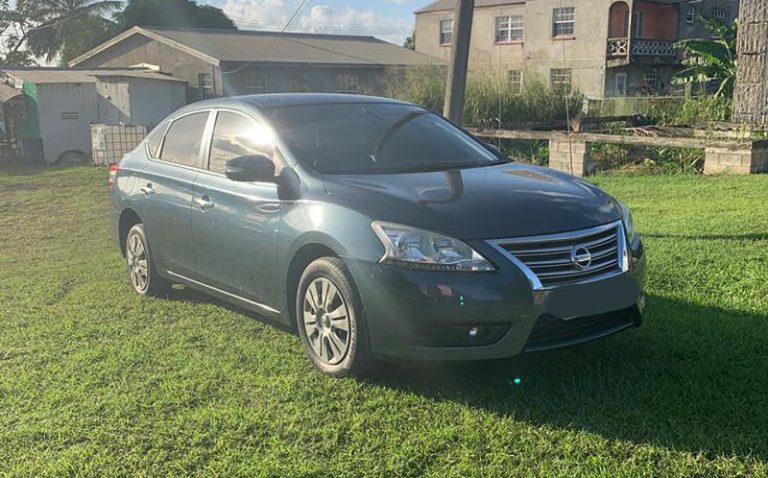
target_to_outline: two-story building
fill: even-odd
[[[470,69],[487,69],[503,76],[513,89],[520,89],[526,80],[534,77],[556,88],[577,88],[591,98],[616,97],[671,93],[671,75],[680,66],[681,54],[672,46],[680,39],[710,36],[701,19],[708,15],[731,23],[738,15],[738,0],[476,0],[470,48]],[[456,0],[437,0],[416,12],[416,51],[448,60],[453,33],[453,20]]]

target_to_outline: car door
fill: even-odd
[[[139,187],[143,197],[142,218],[150,247],[156,262],[162,270],[193,278],[196,272],[195,256],[191,240],[191,220],[192,204],[195,180],[203,165],[202,154],[205,130],[210,110],[205,110],[184,115],[172,120],[157,151],[148,151],[150,159],[139,180]]]
[[[277,304],[277,236],[281,213],[281,206],[275,182],[238,182],[228,179],[224,174],[226,161],[242,156],[262,154],[273,159],[278,174],[283,165],[268,129],[244,113],[232,110],[220,110],[216,113],[208,155],[207,172],[200,174],[196,181],[199,195],[193,199],[192,230],[199,281],[261,305],[269,311]]]

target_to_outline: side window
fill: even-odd
[[[282,164],[278,157],[270,129],[263,126],[251,119],[236,113],[223,111],[218,114],[215,124],[210,152],[209,170],[213,172],[224,173],[226,161],[242,156],[261,154],[271,158],[275,164],[275,172],[279,174]]]
[[[204,131],[209,112],[203,112],[190,114],[172,122],[165,139],[160,157],[162,160],[183,165],[195,167],[201,167],[200,160],[200,149],[203,139]]]
[[[150,157],[155,158],[159,158],[159,149],[166,132],[168,128],[168,123],[164,123],[154,129],[149,135],[147,139],[147,144],[149,152]]]

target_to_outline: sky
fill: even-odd
[[[219,7],[242,29],[281,30],[304,1],[304,6],[292,22],[289,31],[372,35],[390,42],[401,44],[412,31],[414,24],[414,11],[431,2],[430,0],[248,0],[198,0],[199,3],[205,3]]]

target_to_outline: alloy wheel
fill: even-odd
[[[148,261],[146,249],[144,242],[139,234],[132,234],[129,239],[126,250],[126,254],[128,265],[130,279],[133,286],[137,291],[142,292],[146,290],[149,280],[149,276]]]
[[[349,351],[351,339],[350,334],[350,320],[347,305],[338,288],[328,278],[319,278],[312,281],[305,291],[303,303],[303,322],[307,338],[315,355],[324,362],[330,365],[335,365],[341,362]]]

